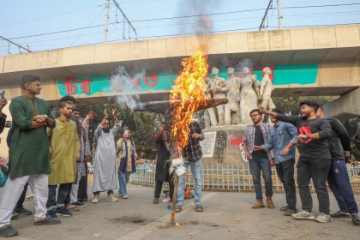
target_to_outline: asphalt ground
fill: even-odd
[[[33,216],[21,216],[12,222],[13,227],[19,230],[19,236],[10,238],[16,240],[35,239],[40,240],[77,239],[75,240],[88,239],[115,240],[124,239],[128,240],[177,239],[214,239],[218,240],[239,239],[319,239],[335,240],[344,239],[360,239],[360,226],[353,225],[349,219],[334,219],[328,223],[319,223],[307,220],[295,220],[290,217],[283,216],[280,207],[285,205],[285,197],[283,193],[274,194],[273,198],[275,205],[275,209],[264,208],[260,209],[252,209],[251,207],[255,202],[255,193],[203,192],[202,202],[205,210],[201,213],[195,212],[194,199],[186,200],[181,213],[176,214],[177,226],[170,224],[170,212],[166,203],[153,204],[153,188],[129,184],[128,189],[129,196],[127,200],[121,199],[117,202],[106,202],[106,193],[102,193],[98,204],[92,204],[90,199],[79,212],[74,212],[72,217],[60,217],[62,223],[58,225],[44,226],[33,226]],[[33,199],[25,200],[24,206],[34,212]],[[338,210],[334,197],[330,194],[332,213]],[[317,195],[313,195],[314,203],[314,213],[318,213]],[[360,196],[356,195],[356,199],[359,205]],[[297,205],[300,206],[299,196]]]

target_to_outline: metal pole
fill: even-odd
[[[265,19],[267,15],[269,9],[272,3],[272,0],[270,0],[265,12],[265,13],[262,19],[261,23],[259,27],[259,30],[260,32],[263,27],[264,29],[264,25]]]
[[[281,0],[277,0],[278,14],[278,27],[280,31],[282,28],[282,23],[281,8]]]
[[[109,0],[106,0],[106,12],[104,22],[104,43],[108,42],[107,41],[108,27],[109,9]]]

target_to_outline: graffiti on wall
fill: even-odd
[[[214,158],[218,160],[219,163],[223,163],[225,152],[225,151],[227,144],[227,133],[224,131],[218,131],[216,136],[214,154]]]
[[[239,146],[240,150],[240,154],[242,159],[244,162],[248,162],[248,159],[247,159],[243,145],[243,136],[240,135],[236,137],[232,135],[230,135],[229,138],[230,141],[230,145],[235,146]]]
[[[147,73],[145,72],[136,72],[129,74],[118,75],[115,78],[116,72],[111,75],[94,76],[86,77],[80,77],[68,76],[63,79],[60,79],[57,84],[60,95],[75,95],[84,94],[90,96],[97,93],[107,93],[111,94],[122,93],[137,93],[153,91],[170,91],[178,74],[174,72],[152,72]],[[318,64],[298,64],[294,65],[268,65],[272,71],[272,75],[270,76],[274,86],[278,86],[292,84],[296,84],[303,85],[316,83],[316,79],[318,74]],[[262,69],[266,66],[257,66],[251,69],[251,74],[255,74],[260,82],[262,75]],[[220,68],[219,76],[227,79],[227,68]],[[242,70],[236,72],[236,76],[242,77]]]

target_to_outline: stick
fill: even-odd
[[[174,224],[176,223],[175,220],[176,207],[177,197],[178,180],[178,177],[176,173],[174,173],[173,176],[172,180],[174,185],[174,191],[172,199],[172,206],[171,219],[171,223]]]

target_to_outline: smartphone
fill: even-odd
[[[5,94],[5,90],[2,90],[0,96],[2,98],[4,98]]]

